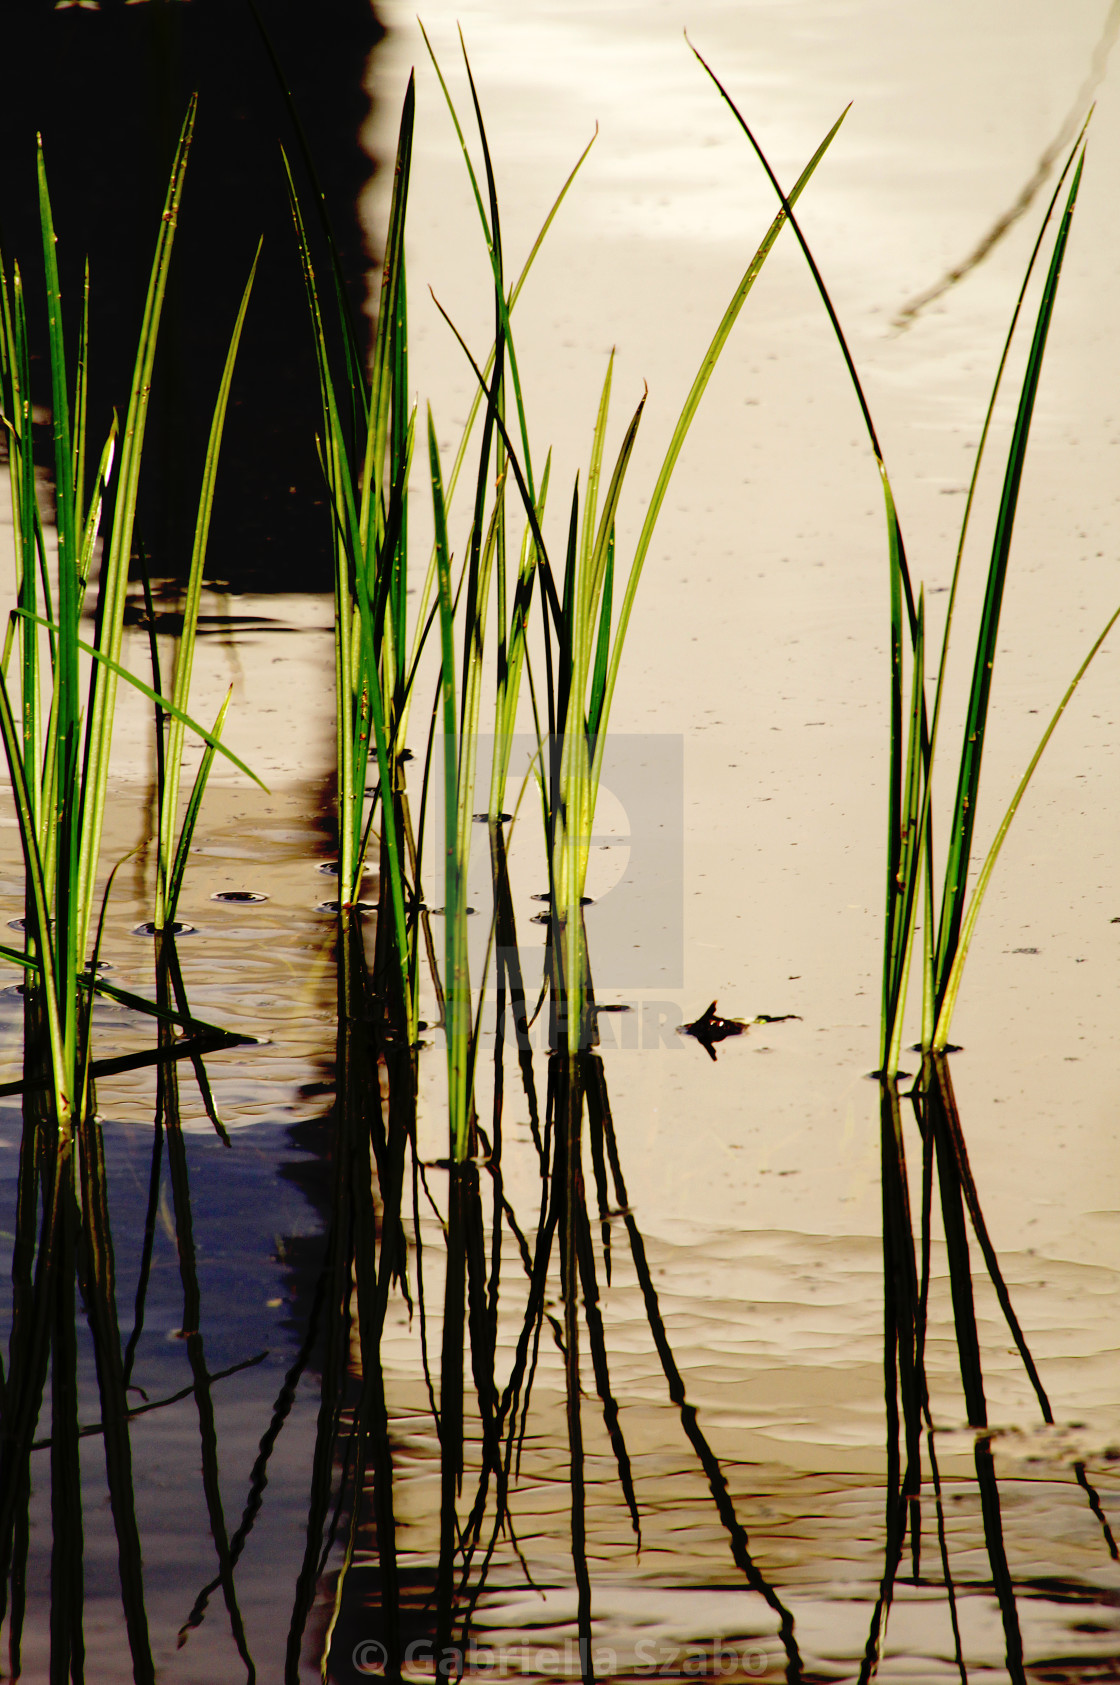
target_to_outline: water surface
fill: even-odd
[[[864,1665],[890,1542],[879,1091],[866,1077],[877,1056],[886,709],[886,566],[878,488],[854,403],[799,255],[783,238],[740,322],[684,452],[647,566],[613,723],[617,733],[683,739],[683,977],[613,985],[605,957],[601,998],[636,1009],[600,1025],[627,1192],[687,1407],[675,1402],[630,1241],[616,1216],[602,1313],[643,1528],[639,1554],[587,1375],[588,1539],[601,1676],[856,1679]],[[512,268],[597,119],[602,131],[517,312],[531,427],[563,487],[585,455],[606,354],[615,344],[618,417],[651,387],[631,484],[646,487],[712,327],[774,209],[756,166],[680,36],[681,22],[733,91],[788,183],[850,98],[855,105],[803,203],[804,221],[868,381],[917,574],[943,589],[987,389],[1038,216],[1032,211],[973,273],[900,332],[893,318],[974,246],[1027,181],[1085,85],[1107,8],[989,5],[922,13],[878,3],[672,7],[458,5],[491,135]],[[1053,743],[1001,863],[962,994],[953,1077],[983,1211],[1056,1420],[1046,1427],[974,1246],[975,1292],[991,1433],[967,1428],[944,1247],[935,1226],[927,1364],[951,1602],[926,1454],[918,1565],[906,1545],[881,1643],[880,1678],[938,1682],[969,1679],[1103,1680],[1120,1677],[1120,1583],[1109,1526],[1120,1520],[1120,1376],[1115,1328],[1120,1246],[1115,989],[1120,908],[1113,660],[1106,649]],[[331,649],[328,600],[215,599],[207,612],[238,617],[204,642],[196,706],[209,717],[232,679],[231,743],[274,787],[270,797],[216,774],[187,879],[181,958],[195,1011],[262,1044],[213,1055],[209,1074],[233,1146],[221,1148],[196,1102],[186,1118],[210,1370],[269,1355],[214,1387],[226,1513],[239,1517],[259,1442],[304,1334],[322,1246],[335,1036],[334,930],[328,900]],[[1037,414],[1008,590],[980,826],[989,835],[1046,717],[1116,598],[1114,473],[1115,70],[1105,77]],[[408,65],[418,65],[418,137],[410,228],[413,378],[449,446],[467,412],[471,381],[424,291],[429,282],[476,348],[486,347],[488,270],[452,132],[412,19],[388,5],[389,40],[371,63],[377,152],[387,155]],[[501,1539],[478,1609],[473,1675],[570,1677],[575,1615],[563,1368],[545,1335],[513,1508],[519,1552]],[[199,1431],[191,1399],[143,1417],[134,1431],[149,1607],[161,1679],[242,1678],[218,1599],[182,1649],[175,1638],[214,1562],[198,1491]],[[423,1644],[438,1552],[439,1467],[416,1314],[395,1301],[382,1344],[408,1630]],[[237,1583],[260,1678],[279,1678],[308,1496],[318,1383],[313,1355],[298,1386]],[[148,1186],[154,1082],[144,1071],[101,1084],[123,1307],[130,1301]],[[331,1652],[331,1677],[348,1683],[375,1666],[383,1615],[371,1508]],[[172,1240],[160,1226],[143,1345],[143,1387],[162,1396],[187,1383]],[[127,1677],[108,1519],[89,1500],[90,1677]],[[123,737],[105,866],[148,834],[151,746],[144,723]],[[112,900],[106,954],[133,987],[150,975],[151,947],[129,934],[152,911],[143,853]],[[422,1058],[418,1144],[437,1209],[445,1205],[445,1069],[436,1029]],[[540,1188],[526,1105],[508,1076],[504,1188],[524,1227],[534,1228]],[[717,1063],[672,1031],[716,998],[727,1015],[799,1015],[721,1045]],[[422,1204],[428,1351],[438,1354],[442,1230]],[[689,1423],[717,1462],[758,1578],[743,1574]],[[608,929],[611,886],[638,857],[604,845],[588,941]],[[498,1362],[509,1364],[524,1290],[515,1256],[506,1263]],[[316,1676],[340,1546],[324,1571],[301,1665]],[[6,826],[0,916],[23,911],[13,827]],[[112,1051],[142,1045],[144,1028],[107,1008],[98,1025]],[[529,844],[516,891],[523,936],[543,884]],[[33,1600],[25,1645],[27,1676],[45,1669],[46,1612]],[[452,11],[425,15],[445,69],[455,64]],[[3,997],[6,1074],[18,1065],[19,997]],[[36,1488],[35,1563],[46,1562],[50,1516]],[[19,1114],[4,1111],[2,1166],[13,1175]],[[422,555],[426,486],[416,474],[411,522]],[[912,1202],[919,1202],[921,1149],[907,1120]],[[628,835],[632,814],[601,812],[603,834]],[[622,514],[620,549],[637,534],[640,497]],[[632,935],[652,953],[656,904]],[[264,893],[263,903],[213,902],[229,890]],[[998,1539],[1014,1599],[1000,1595]]]

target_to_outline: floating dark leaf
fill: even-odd
[[[689,1035],[700,1042],[714,1063],[716,1059],[715,1044],[725,1039],[743,1034],[754,1024],[770,1024],[799,1019],[799,1015],[791,1014],[780,1015],[760,1014],[750,1021],[719,1017],[716,1011],[717,1001],[713,1000],[704,1013],[695,1021],[681,1027],[679,1033]]]

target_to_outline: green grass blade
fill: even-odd
[[[68,791],[77,769],[80,707],[76,640],[79,608],[79,543],[64,337],[56,243],[41,140],[37,147],[38,190],[47,304],[49,361],[51,373],[58,577],[58,634],[53,694],[45,749],[55,791]],[[52,876],[56,889],[56,938],[61,1008],[68,1058],[72,1058],[77,1039],[73,1004],[77,969],[75,946],[77,931],[76,908],[70,891],[77,848],[77,804],[53,802],[43,809],[43,852],[54,860]]]
[[[79,563],[80,607],[83,602],[92,564],[94,547],[99,532],[105,492],[110,480],[116,449],[118,429],[118,417],[114,414],[110,430],[102,451],[94,486],[84,525]]]
[[[498,199],[492,161],[479,99],[461,28],[459,35],[464,64],[470,89],[483,156],[491,214],[490,221],[492,236],[489,246],[494,279],[494,301],[497,321],[496,326],[495,345],[504,340],[517,411],[527,481],[535,499],[535,486],[523,395],[505,287]]]
[[[500,678],[495,718],[495,750],[488,810],[494,815],[503,811],[512,746],[512,738],[516,724],[522,674],[527,660],[526,639],[537,561],[530,527],[526,525],[523,535],[518,576],[509,623],[505,672]],[[545,461],[536,513],[538,526],[543,522],[551,468],[551,451]]]
[[[60,1019],[54,941],[33,812],[20,753],[21,741],[13,713],[6,683],[0,673],[0,730],[7,760],[26,871],[27,901],[32,927],[29,933],[38,951],[48,1032],[57,1114],[60,1119],[68,1118],[71,1096],[66,1096],[60,1085],[64,1080],[63,1029]]]
[[[648,388],[639,403],[629,424],[618,455],[599,520],[594,546],[589,556],[583,582],[582,599],[576,611],[581,667],[585,664],[604,578],[608,554],[611,549],[617,513],[623,486],[648,394]]]
[[[597,789],[591,757],[597,762],[600,743],[588,744],[587,725],[590,708],[588,685],[596,639],[596,619],[621,493],[646,400],[645,392],[626,431],[613,471],[592,548],[577,560],[570,551],[566,592],[573,573],[579,574],[572,609],[572,689],[558,718],[562,736],[561,797],[563,823],[553,836],[555,908],[563,922],[568,953],[566,986],[569,1020],[583,1024],[584,939],[581,921],[575,914],[583,899]],[[593,686],[597,694],[595,712],[601,726],[606,697],[606,676]],[[601,448],[605,411],[601,404],[592,445],[593,460]]]
[[[340,434],[330,375],[324,356],[320,366],[331,437],[329,485],[339,530],[336,558],[336,675],[340,682],[340,697],[336,712],[339,747],[340,847],[340,907],[357,897],[362,852],[360,827],[365,768],[353,765],[354,723],[344,699],[355,685],[355,706],[369,708],[381,792],[390,792],[395,788],[389,738],[373,643],[373,616],[364,567],[352,568],[357,600],[352,608],[346,576],[348,556],[360,554],[352,482],[339,443]],[[409,1000],[407,925],[404,908],[403,861],[394,802],[382,801],[383,837],[390,880],[390,895],[404,1004]],[[309,251],[304,244],[305,269],[313,315],[317,315],[317,298]],[[351,618],[356,622],[359,648],[353,648]],[[298,203],[292,203],[299,228]]]
[[[141,463],[158,330],[195,118],[196,101],[191,98],[171,171],[148,287],[123,438],[113,523],[102,569],[98,661],[91,676],[91,696],[87,720],[85,764],[82,786],[81,848],[76,895],[79,922],[76,948],[83,953],[91,913],[108,779],[113,716],[123,631],[123,620]]]
[[[164,916],[163,899],[172,875],[170,856],[175,829],[185,731],[185,711],[190,693],[200,600],[222,438],[238,349],[261,252],[259,242],[239,306],[226,356],[207,445],[172,690],[172,705],[180,711],[179,718],[173,715],[168,732],[159,830],[161,847],[157,876],[156,924],[158,928],[173,920],[173,912]]]
[[[911,680],[911,699],[901,832],[898,840],[896,893],[888,901],[888,940],[885,946],[884,1009],[882,1018],[881,1075],[896,1078],[900,1059],[903,1022],[916,921],[918,891],[922,882],[926,828],[923,824],[925,793],[927,786],[924,735],[925,611],[923,590],[919,595]]]
[[[169,875],[166,900],[162,922],[157,918],[157,930],[174,924],[178,902],[182,887],[189,853],[206,786],[218,746],[233,692],[231,685],[216,717],[211,736],[201,759],[184,816],[182,828]]]
[[[1063,713],[1091,663],[1120,615],[1118,608],[1095,641],[1071,682],[1045,730],[1026,770],[1002,819],[982,867],[962,920],[952,963],[945,983],[933,1040],[933,1051],[942,1053],[947,1046],[952,1016],[959,992],[964,967],[986,891],[1009,829],[1040,759]]]
[[[533,263],[564,200],[598,135],[597,125],[595,132],[565,180],[541,226],[507,302],[507,313],[511,315],[530,272]],[[476,389],[445,490],[446,505],[449,509],[466,455],[468,445],[493,365],[494,353],[492,349],[484,370],[485,378],[481,386]],[[420,602],[416,635],[410,661],[410,670],[414,670],[419,658],[420,628],[428,626],[427,608],[435,582],[435,556],[433,551]],[[545,483],[548,475],[548,463],[546,459],[539,502],[543,508]]]
[[[38,955],[13,948],[5,944],[0,944],[0,958],[25,969],[41,975],[41,964]]]
[[[503,443],[536,545],[542,581],[555,626],[562,631],[564,617],[547,548],[525,476],[517,454],[501,416],[495,412],[494,421]],[[483,393],[488,393],[489,387],[485,377],[451,318],[433,295],[433,301],[451,330],[468,360]]]
[[[157,695],[162,695],[163,685],[158,643],[157,624],[147,555],[142,542],[138,546],[138,562],[141,578],[153,689]],[[161,814],[166,784],[166,748],[164,730],[167,719],[158,701],[154,707],[157,818],[157,853],[162,853],[162,837],[159,831],[158,818]]]
[[[354,714],[366,705],[371,711],[383,791],[393,788],[388,767],[382,689],[374,651],[372,613],[362,539],[360,497],[355,486],[331,368],[314,261],[294,180],[285,156],[289,198],[298,241],[318,367],[323,426],[320,450],[334,520],[335,574],[336,741],[339,817],[339,864],[340,904],[346,904],[357,892],[356,868],[360,844],[365,765],[357,763]],[[400,859],[391,804],[386,804],[386,843],[395,861]],[[399,883],[394,886],[394,906],[399,899],[403,931],[403,892]]]
[[[494,426],[501,413],[504,364],[504,346],[500,324],[496,340],[497,349],[479,454],[474,511],[468,542],[465,575],[466,594],[463,617],[463,651],[460,736],[464,740],[466,731],[467,681],[474,664],[482,655],[472,642],[478,631],[479,613],[484,611],[484,598],[480,598],[480,577],[486,501],[490,483],[490,463]]]
[[[487,139],[475,86],[461,31],[460,41],[483,151],[491,213],[488,219],[481,191],[450,92],[429,40],[421,25],[421,31],[449,110],[467,170],[483,230],[493,274],[495,307],[498,318],[496,341],[503,340],[508,354],[520,429],[525,473],[532,500],[535,506],[534,482],[524,406],[509,318],[509,306],[504,289],[497,197]]]
[[[401,216],[402,232],[398,264],[393,292],[392,383],[392,428],[390,446],[391,497],[396,496],[396,530],[389,552],[390,561],[378,563],[389,568],[391,581],[392,670],[384,672],[387,704],[391,697],[394,714],[399,709],[406,662],[408,606],[408,506],[407,491],[414,437],[416,406],[410,404],[409,385],[407,289],[403,234],[403,223],[408,184],[407,175],[402,182]]]
[[[459,748],[459,851],[469,850],[469,827],[472,821],[474,770],[482,685],[489,588],[499,536],[504,520],[504,501],[506,482],[504,475],[496,487],[495,502],[485,540],[480,553],[477,586],[477,599],[473,612],[466,615],[467,656],[462,669],[462,694]]]
[[[598,635],[587,717],[587,734],[593,740],[599,733],[610,645],[615,545],[615,534],[612,526],[609,538],[603,584]]]
[[[54,451],[58,637],[51,636],[54,681],[45,747],[44,790],[46,795],[41,818],[40,844],[47,866],[46,892],[55,894],[55,936],[60,1010],[67,1073],[74,1069],[78,1040],[76,981],[79,964],[79,918],[73,888],[77,865],[79,834],[78,804],[68,797],[78,786],[80,711],[77,635],[83,590],[81,567],[80,461],[84,455],[84,373],[88,324],[88,266],[76,390],[82,439],[72,439],[57,249],[41,137],[37,146],[38,191],[48,323],[48,349],[52,387],[52,434]],[[49,619],[55,617],[44,567],[44,599]],[[36,534],[41,556],[43,550],[41,532]]]
[[[890,658],[889,702],[888,829],[886,856],[886,872],[883,1007],[881,1015],[881,1069],[889,1075],[886,1049],[893,1029],[899,961],[898,948],[902,908],[908,885],[902,871],[903,827],[903,718],[905,629],[903,615],[904,574],[899,563],[900,533],[890,485],[885,476],[882,483],[887,506]],[[916,681],[924,675],[915,661],[914,676]]]
[[[1008,359],[1031,279],[1050,223],[1069,172],[1080,149],[1092,115],[1090,111],[1058,179],[1037,235],[1013,312],[994,380],[986,414],[977,447],[961,525],[947,605],[931,725],[931,759],[935,752],[949,646],[965,545],[982,464]]]
[[[407,528],[405,495],[412,447],[412,415],[408,401],[407,294],[404,243],[415,113],[415,78],[410,75],[400,124],[374,347],[366,452],[362,470],[362,506],[360,516],[368,590],[376,596],[384,573],[384,590],[391,599],[391,673],[385,672],[384,695],[389,698],[403,681],[407,579]],[[390,510],[387,515],[382,500],[387,450],[390,455]],[[396,512],[397,531],[389,541],[394,499],[399,500]]]
[[[613,346],[609,356],[592,438],[592,447],[587,476],[581,537],[581,555],[585,567],[589,565],[593,548],[602,459],[608,418],[615,352]]]
[[[940,1007],[955,959],[961,928],[1001,608],[1018,498],[1045,348],[1084,164],[1082,151],[1061,219],[1040,304],[1018,406],[994,537],[963,739],[942,899],[935,966],[935,996]]]
[[[454,634],[450,562],[440,461],[433,416],[428,408],[428,436],[438,577],[442,665],[440,683],[443,723],[444,790],[445,982],[445,1031],[448,1065],[450,1149],[454,1162],[466,1160],[468,1145],[467,1059],[470,1024],[470,991],[465,938],[465,889],[457,850],[458,820],[458,758]]]
[[[163,710],[173,719],[177,718],[205,743],[209,744],[267,793],[269,789],[250,768],[194,719],[180,710],[168,699],[160,695],[120,664],[112,661],[93,646],[79,639],[77,647],[94,658],[95,662],[111,668],[118,679],[122,679]],[[50,624],[42,616],[32,616],[36,623],[46,626]]]
[[[83,503],[85,492],[85,475],[87,431],[90,276],[88,257],[84,269],[82,318],[80,323],[79,340],[72,411],[73,424],[72,465],[75,520],[77,529],[81,529],[83,522]]]
[[[551,206],[538,232],[517,280],[510,292],[507,304],[507,313],[511,315],[537,256],[561,206],[598,136],[598,124],[595,132],[566,178]],[[486,386],[486,382],[475,393],[454,462],[446,484],[446,501],[449,508],[465,458],[470,436]],[[485,376],[489,377],[493,364],[493,348],[485,366]]]
[[[56,520],[59,554],[60,590],[64,590],[63,579],[74,569],[76,553],[76,521],[73,459],[57,250],[41,138],[37,147],[38,192],[47,302],[48,344],[52,391],[52,438],[54,447]],[[60,601],[60,618],[67,616]]]
[[[83,1117],[88,1115],[90,1094],[90,1076],[92,1060],[92,1022],[95,990],[90,989],[87,994],[83,1030],[79,1052],[77,1088],[80,1096],[79,1114]],[[99,963],[107,909],[112,888],[118,871],[138,850],[132,849],[114,865],[107,881],[103,894],[89,970],[91,976],[96,974]]]
[[[7,404],[8,408],[9,458],[16,553],[18,606],[35,611],[38,605],[36,584],[37,565],[41,563],[45,588],[45,557],[35,487],[29,350],[25,300],[18,266],[13,267],[11,304],[6,311],[5,337],[9,342]],[[30,808],[37,830],[41,804],[41,752],[38,641],[34,629],[25,622],[22,626],[21,665],[22,690],[20,716],[22,759]]]

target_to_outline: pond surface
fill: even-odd
[[[642,584],[613,719],[620,765],[597,819],[587,929],[600,1002],[600,1052],[626,1187],[610,1214],[611,1277],[597,1285],[641,1525],[639,1552],[589,1372],[583,1402],[589,1567],[598,1676],[856,1680],[872,1666],[887,1680],[1120,1680],[1120,1385],[1119,762],[1115,654],[1106,647],[1056,734],[997,869],[954,1025],[953,1085],[984,1218],[1055,1419],[1046,1425],[977,1248],[972,1272],[990,1430],[968,1428],[946,1248],[935,1220],[925,1360],[939,1491],[924,1447],[918,1561],[908,1536],[888,1612],[877,1611],[893,1541],[891,1428],[884,1406],[884,1210],[877,1061],[886,754],[887,578],[879,492],[853,397],[799,253],[783,236],[741,318],[682,456]],[[800,208],[869,390],[917,576],[943,593],[988,388],[1047,191],[978,267],[899,330],[895,317],[967,255],[1018,197],[1099,65],[1100,100],[1035,422],[1007,594],[979,829],[984,847],[1062,690],[1120,596],[1116,499],[1120,122],[1105,5],[732,4],[513,6],[428,7],[424,23],[465,107],[453,20],[463,23],[496,165],[511,270],[598,120],[601,132],[518,306],[518,340],[534,436],[564,487],[585,458],[607,352],[616,344],[616,436],[647,379],[651,392],[630,483],[648,488],[702,349],[774,209],[757,166],[680,35],[682,21],[757,129],[783,182],[791,181],[849,99],[855,104]],[[333,659],[328,598],[213,598],[193,707],[207,719],[234,682],[228,740],[272,787],[270,796],[215,773],[185,886],[179,954],[195,1014],[259,1043],[211,1055],[207,1071],[232,1145],[222,1146],[183,1079],[205,1346],[227,1523],[242,1518],[260,1442],[284,1405],[262,1501],[236,1572],[238,1597],[259,1679],[279,1681],[302,1554],[319,1408],[319,1348],[307,1339],[328,1219],[336,1018],[331,816]],[[414,24],[395,3],[369,72],[376,156],[389,158],[408,65],[417,63],[418,119],[410,227],[413,380],[449,446],[466,418],[472,379],[424,291],[429,282],[475,350],[488,344],[488,269],[454,136]],[[511,1514],[477,1603],[468,1677],[578,1678],[564,1364],[545,1324]],[[417,1147],[432,1197],[417,1200],[426,1314],[391,1297],[381,1352],[394,1480],[402,1623],[418,1676],[431,1673],[430,1605],[439,1553],[440,1465],[423,1362],[438,1362],[446,1181],[445,1065],[438,1029],[421,1057]],[[147,1604],[159,1679],[244,1678],[219,1593],[182,1647],[177,1635],[216,1566],[201,1489],[198,1399],[189,1393],[132,1428]],[[156,1210],[152,1270],[134,1380],[155,1401],[191,1387],[166,1167],[151,1183],[154,1078],[142,1069],[99,1082],[123,1328],[129,1329],[147,1208]],[[129,1677],[112,1532],[96,1438],[85,1441],[88,1678]],[[329,1657],[338,1685],[378,1672],[385,1613],[372,1501],[365,1502]],[[123,985],[149,990],[151,889],[143,848],[114,889],[104,951]],[[150,742],[141,714],[122,738],[104,862],[146,842],[150,828]],[[520,1081],[507,1073],[503,1192],[528,1233],[537,1222],[541,1176]],[[49,1481],[34,1486],[25,1677],[48,1677]],[[349,1519],[345,1507],[307,1618],[299,1676],[317,1678]],[[786,1018],[720,1044],[716,1061],[675,1031],[715,1000],[726,1016]],[[527,967],[542,870],[529,842],[510,860]],[[498,1370],[512,1363],[525,1291],[512,1245],[498,1331]],[[132,1052],[151,1038],[134,1014],[98,1008],[101,1053]],[[0,920],[24,909],[15,826],[4,817]],[[22,1004],[0,994],[1,1080],[18,1078]],[[14,1187],[21,1115],[13,1097],[0,1102],[0,1174]],[[960,730],[969,659],[962,639],[947,730]],[[920,1206],[921,1141],[906,1114],[911,1202]],[[666,797],[667,844],[641,800],[651,777]],[[426,487],[416,473],[409,519],[423,555]],[[975,608],[985,558],[978,544],[962,613]],[[641,523],[641,500],[620,515],[621,549]],[[468,1424],[464,1509],[480,1456]],[[366,206],[374,241],[385,211],[380,184]],[[649,774],[626,794],[627,745]]]

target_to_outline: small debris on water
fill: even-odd
[[[269,897],[262,893],[242,890],[216,891],[210,898],[215,901],[226,903],[261,903],[267,901]]]
[[[717,1003],[714,999],[704,1013],[696,1020],[679,1028],[679,1033],[691,1036],[701,1043],[713,1063],[717,1058],[714,1045],[725,1039],[743,1034],[755,1024],[774,1024],[799,1019],[799,1015],[793,1014],[778,1015],[760,1014],[750,1021],[719,1017],[716,1011]]]

